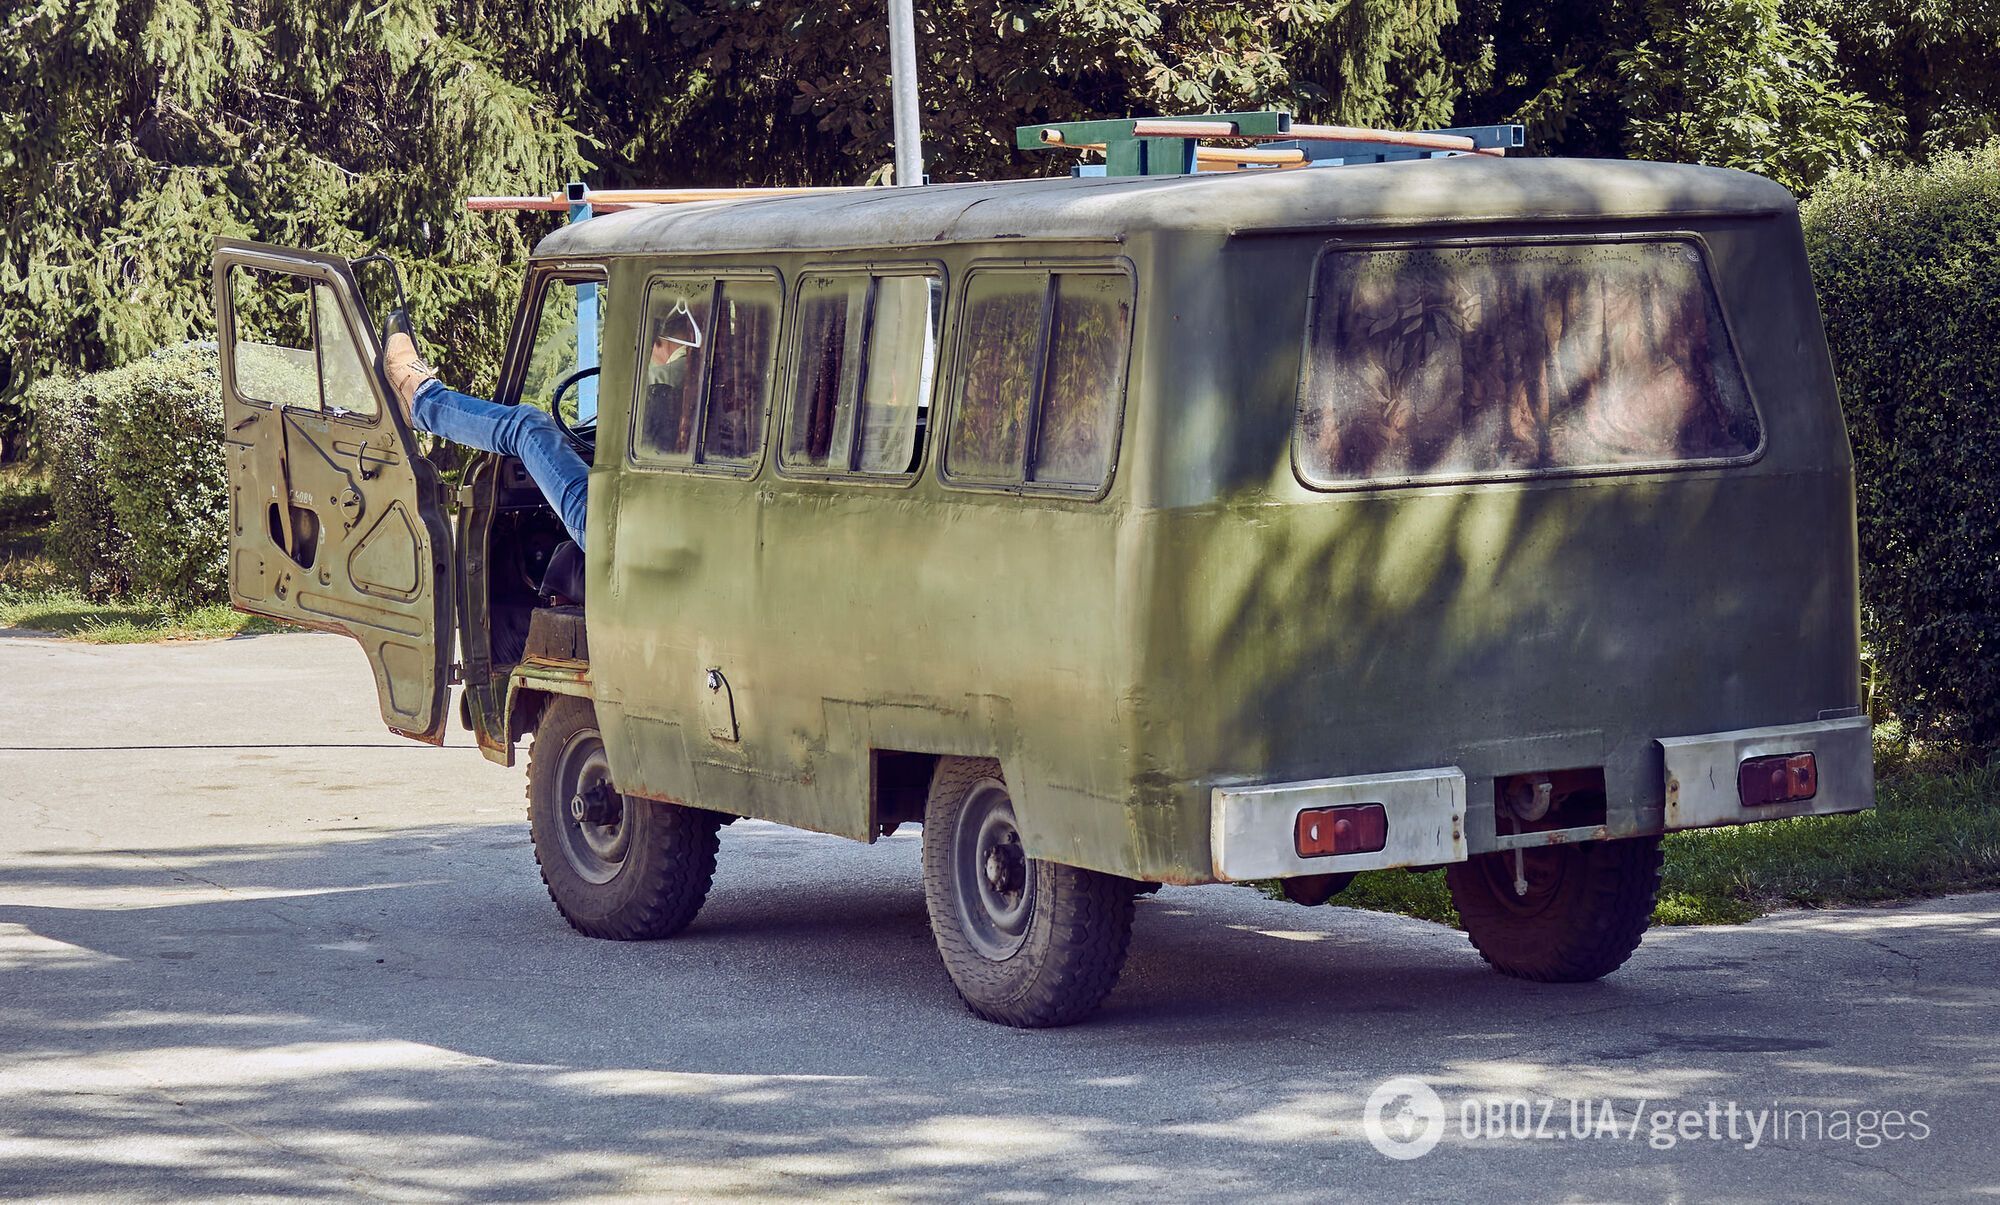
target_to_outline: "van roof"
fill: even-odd
[[[1758,176],[1728,169],[1632,161],[1463,156],[1350,166],[1136,178],[1068,177],[857,190],[731,201],[641,206],[560,227],[537,246],[536,257],[904,247],[1005,239],[1113,241],[1154,230],[1219,234],[1338,226],[1409,226],[1438,223],[1790,213],[1797,203],[1784,187]]]

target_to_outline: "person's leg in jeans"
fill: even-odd
[[[583,548],[586,515],[588,467],[547,412],[527,405],[503,406],[448,389],[434,378],[418,389],[411,408],[412,423],[421,429],[463,445],[517,457],[559,515],[572,539]]]
[[[580,549],[584,547],[587,506],[588,467],[547,412],[526,405],[502,406],[446,388],[417,356],[413,342],[400,333],[392,335],[385,349],[385,368],[398,400],[404,405],[412,425],[456,443],[519,458]]]

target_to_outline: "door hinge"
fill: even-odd
[[[475,499],[474,486],[468,484],[460,486],[452,497],[458,507],[463,508],[470,507]]]
[[[459,685],[463,683],[463,668],[462,664],[454,662],[448,666],[446,684],[447,686]]]

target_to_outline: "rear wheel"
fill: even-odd
[[[1008,791],[998,763],[989,759],[943,758],[936,769],[925,810],[923,855],[925,896],[934,938],[957,992],[971,1011],[990,1021],[1022,1028],[1070,1024],[1091,1012],[1116,984],[1127,950],[1132,922],[1134,884],[1124,878],[1026,857]]]
[[[531,835],[542,878],[557,909],[573,928],[589,936],[620,940],[665,938],[687,927],[701,908],[713,877],[721,816],[698,808],[625,797],[612,788],[604,746],[589,702],[562,696],[549,701],[540,717],[529,759],[528,796]]]
[[[1655,836],[1521,850],[1518,880],[1515,851],[1488,853],[1448,867],[1447,884],[1465,930],[1473,945],[1495,969],[1516,977],[1547,982],[1580,982],[1598,979],[1621,966],[1640,944],[1656,905],[1662,861],[1660,838]]]

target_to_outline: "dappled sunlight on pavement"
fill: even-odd
[[[927,930],[912,829],[868,847],[749,821],[727,827],[711,903],[683,937],[656,943],[590,942],[567,929],[545,899],[526,841],[520,777],[462,748],[373,747],[374,708],[345,642],[285,635],[171,655],[183,694],[152,685],[125,710],[0,751],[0,1191],[28,1196],[371,1196],[394,1200],[692,1195],[858,1200],[1251,1198],[1304,1202],[1338,1195],[1580,1197],[1888,1197],[2000,1186],[2000,1163],[1983,1137],[2000,1085],[1992,1044],[2000,896],[1775,917],[1742,928],[1656,931],[1624,971],[1597,985],[1536,985],[1493,976],[1458,933],[1408,918],[1285,904],[1238,887],[1169,889],[1140,901],[1129,969],[1100,1016],[1070,1030],[1024,1033],[977,1022],[954,999]],[[1651,1147],[1644,1141],[1446,1141],[1416,1164],[1387,1161],[1364,1138],[1360,1118],[1374,1087],[1392,1075],[1419,1075],[1450,1102],[1499,1094],[1699,1105],[1711,1099],[1930,1109],[1937,1135],[1920,1146]],[[98,687],[153,664],[158,651],[12,643],[0,656],[13,732],[55,681]],[[261,748],[309,698],[328,748]],[[32,749],[113,732],[119,750]],[[258,714],[237,734],[229,699]]]

